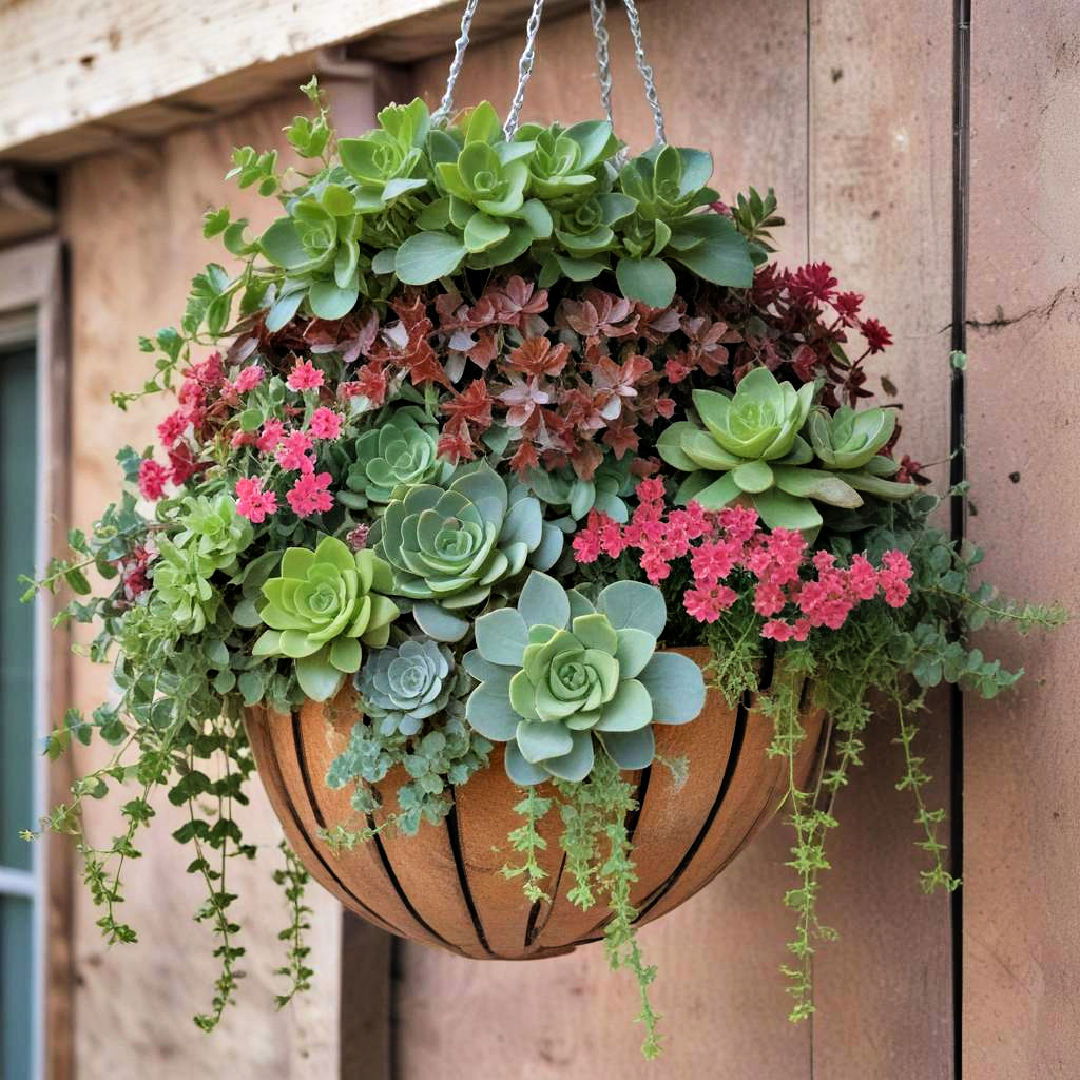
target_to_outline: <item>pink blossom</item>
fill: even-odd
[[[273,418],[266,421],[261,431],[256,443],[257,448],[264,453],[273,451],[285,435],[285,424],[279,419]]]
[[[160,443],[167,448],[172,447],[182,436],[191,422],[190,413],[184,409],[179,409],[170,414],[157,425],[157,431]]]
[[[291,390],[300,391],[311,389],[317,389],[323,386],[324,380],[323,372],[314,367],[311,361],[298,361],[293,368],[287,379],[287,385]]]
[[[257,364],[252,364],[239,372],[232,385],[235,391],[242,393],[250,392],[264,381],[265,373],[262,367]]]
[[[260,524],[277,511],[277,500],[274,491],[263,491],[263,480],[259,478],[241,478],[236,483],[235,490],[237,497],[237,512],[255,524]]]
[[[328,407],[320,407],[315,410],[311,418],[309,429],[312,435],[317,439],[333,440],[339,437],[343,422],[341,416]]]
[[[316,475],[312,472],[306,472],[300,476],[287,494],[287,499],[293,511],[300,517],[307,517],[312,514],[329,511],[333,506],[333,499],[328,490],[331,479],[330,472],[324,472]]]
[[[171,475],[166,467],[151,459],[145,459],[140,464],[138,474],[138,487],[143,498],[154,501],[160,499],[164,494],[164,487]]]
[[[299,470],[303,472],[311,472],[314,468],[314,460],[309,454],[313,444],[313,440],[309,434],[303,431],[296,430],[289,433],[283,438],[275,452],[275,457],[278,463],[286,470]]]

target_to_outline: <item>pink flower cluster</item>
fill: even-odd
[[[683,594],[684,609],[698,622],[713,623],[740,598],[739,586],[751,595],[754,612],[765,620],[760,635],[779,641],[805,640],[815,626],[838,630],[858,603],[880,596],[892,607],[902,607],[909,597],[912,566],[900,550],[888,551],[876,569],[863,554],[854,555],[848,568],[837,565],[834,555],[823,550],[812,554],[802,532],[780,529],[765,531],[753,509],[736,505],[711,513],[693,502],[686,508],[665,507],[663,482],[655,478],[642,481],[636,489],[638,506],[625,526],[594,510],[572,544],[579,562],[592,563],[602,554],[613,558],[632,548],[649,580],[655,584],[670,576],[673,560],[689,557],[694,585]],[[728,582],[735,570],[745,571],[743,578]]]
[[[300,518],[327,511],[333,507],[333,497],[328,490],[331,479],[330,472],[315,474],[315,440],[333,440],[339,438],[343,425],[343,418],[331,408],[323,406],[315,409],[306,429],[287,429],[283,421],[274,417],[267,420],[258,434],[249,439],[261,453],[270,455],[282,469],[300,474],[286,495],[290,507]],[[278,510],[275,492],[263,490],[263,479],[242,479],[237,482],[238,512],[257,525]]]

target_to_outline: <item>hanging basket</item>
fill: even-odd
[[[337,855],[317,836],[320,830],[356,820],[347,790],[328,789],[324,779],[332,759],[345,748],[355,716],[351,710],[309,702],[291,716],[249,709],[247,727],[257,766],[274,809],[293,848],[313,877],[356,914],[396,935],[475,959],[539,959],[564,953],[601,936],[606,910],[601,906],[584,911],[567,901],[557,814],[540,823],[548,847],[538,855],[548,876],[544,884],[553,902],[528,903],[517,879],[507,879],[500,870],[512,857],[505,838],[521,822],[514,810],[521,793],[503,772],[501,745],[494,750],[489,766],[454,793],[454,806],[443,826],[423,825],[415,837],[386,832]],[[776,811],[788,786],[787,758],[767,756],[773,724],[752,705],[729,709],[718,692],[711,689],[703,712],[686,726],[656,726],[657,753],[669,758],[686,755],[690,763],[688,779],[680,789],[668,769],[658,765],[634,775],[639,807],[628,824],[639,879],[633,895],[639,925],[652,921],[686,901],[728,865]],[[797,782],[803,783],[819,765],[825,740],[822,714],[807,711],[801,718],[807,735],[796,758]],[[396,806],[396,791],[406,776],[392,773],[378,786],[385,806]],[[704,665],[707,648],[677,650]]]

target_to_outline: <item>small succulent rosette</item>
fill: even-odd
[[[354,684],[361,696],[365,713],[376,722],[382,735],[416,735],[422,730],[425,720],[445,710],[456,684],[456,666],[452,655],[447,647],[429,639],[408,639],[396,646],[391,646],[371,652],[367,662],[354,678]]]
[[[678,653],[655,651],[668,614],[659,589],[636,581],[618,581],[601,590],[594,604],[576,590],[567,591],[550,576],[533,571],[523,587],[517,606],[498,609],[476,619],[476,648],[464,655],[463,667],[481,683],[467,698],[466,717],[473,729],[486,738],[505,743],[505,767],[509,778],[519,785],[530,786],[554,778],[576,783],[593,771],[597,742],[622,770],[647,768],[656,754],[652,724],[684,724],[696,718],[704,706],[706,691],[701,671],[693,660]]]

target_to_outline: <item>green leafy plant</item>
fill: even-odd
[[[369,549],[354,553],[340,540],[326,536],[313,551],[305,548],[287,548],[281,559],[281,576],[267,581],[262,589],[266,602],[259,613],[261,620],[269,627],[252,646],[252,656],[282,656],[292,659],[300,687],[310,699],[325,701],[339,690],[346,676],[360,669],[363,656],[362,642],[376,649],[387,644],[391,622],[400,614],[398,606],[384,594],[393,588],[389,567]]]
[[[356,442],[354,458],[350,464],[346,480],[350,492],[341,499],[355,509],[362,509],[370,503],[383,504],[390,502],[396,490],[427,483],[442,484],[448,482],[454,468],[437,454],[438,428],[420,407],[407,405],[392,411],[379,427],[366,430]]]
[[[408,736],[417,734],[422,728],[424,720],[445,709],[458,681],[454,675],[455,661],[447,648],[429,639],[408,639],[399,645],[378,650],[371,660],[355,678],[355,685],[361,696],[364,709],[369,718],[379,721],[379,731],[383,736],[398,733]]]
[[[476,619],[476,649],[464,656],[465,669],[482,683],[468,698],[466,715],[470,724],[486,738],[506,743],[505,764],[509,778],[526,787],[553,777],[578,783],[591,773],[595,760],[594,737],[622,770],[648,767],[656,754],[652,723],[682,724],[696,718],[704,703],[705,687],[698,666],[678,653],[655,653],[656,643],[668,616],[658,589],[638,582],[615,582],[601,591],[594,605],[577,591],[566,592],[553,578],[534,571],[526,581],[516,608],[501,608]]]
[[[819,413],[810,430],[827,457],[818,464],[829,465],[828,458],[846,465],[810,468],[815,456],[810,444],[799,434],[811,412],[815,386],[808,382],[797,390],[791,384],[778,382],[767,368],[756,368],[743,378],[732,396],[702,388],[694,391],[693,400],[703,427],[687,420],[669,426],[657,441],[658,452],[668,464],[691,473],[679,489],[678,499],[684,503],[692,500],[709,509],[716,509],[746,498],[769,526],[814,531],[823,523],[813,501],[849,509],[863,505],[857,486],[883,498],[904,498],[916,492],[914,484],[877,483],[870,464],[891,434],[892,416],[883,409],[847,410],[835,427]],[[896,464],[881,458],[894,473]]]
[[[518,574],[528,565],[546,570],[559,557],[563,535],[552,525],[543,521],[539,502],[519,487],[514,488],[483,462],[477,467],[465,466],[458,470],[446,488],[428,484],[410,486],[400,499],[393,499],[373,528],[370,541],[393,570],[392,593],[412,600],[412,615],[423,631],[436,640],[457,641],[468,632],[470,624],[455,613],[485,602],[495,585]]]

